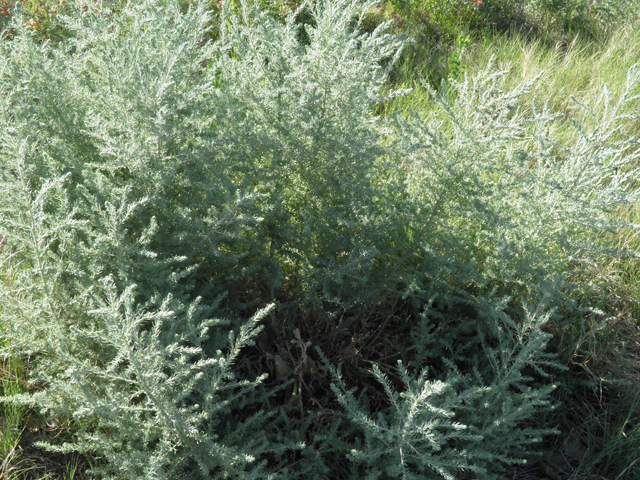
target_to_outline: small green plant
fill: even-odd
[[[81,459],[77,456],[75,456],[66,466],[64,478],[64,480],[74,480],[78,471],[79,464]]]
[[[449,57],[449,62],[450,74],[452,78],[459,79],[467,70],[466,66],[463,62],[462,57],[466,47],[470,44],[470,37],[460,34],[457,39],[455,45],[455,49],[451,53]]]

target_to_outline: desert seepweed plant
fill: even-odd
[[[563,115],[530,97],[542,75],[510,87],[494,62],[437,90],[424,83],[438,110],[426,117],[409,111],[376,117],[379,105],[409,92],[384,87],[408,40],[383,23],[372,30],[361,27],[374,3],[337,0],[304,5],[280,21],[253,4],[223,5],[215,41],[209,33],[211,16],[203,2],[185,10],[172,1],[146,0],[113,6],[78,3],[63,24],[69,35],[57,43],[43,42],[29,26],[14,20],[0,42],[0,234],[8,236],[0,257],[1,356],[33,359],[28,382],[38,389],[0,398],[3,404],[33,409],[48,418],[70,418],[71,439],[41,445],[50,451],[94,456],[93,474],[106,478],[492,478],[507,465],[525,462],[534,445],[557,430],[534,422],[553,407],[550,394],[560,386],[551,377],[564,368],[547,348],[553,330],[586,317],[607,324],[599,310],[578,301],[574,272],[602,258],[631,256],[635,252],[612,244],[611,233],[637,226],[612,215],[637,201],[637,140],[616,134],[637,116],[630,110],[640,93],[639,69],[630,67],[621,90],[601,89],[600,111],[576,100],[575,135],[556,135]],[[311,325],[296,324],[300,310]],[[314,21],[298,21],[303,12]]]

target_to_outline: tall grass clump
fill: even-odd
[[[22,405],[3,405],[0,409],[0,459],[2,460],[0,464],[0,478],[17,478],[20,473],[24,473],[25,469],[19,467],[20,460],[19,445],[20,441],[25,429],[22,423],[26,410]],[[26,388],[20,383],[20,369],[15,365],[15,361],[3,361],[0,371],[0,392],[4,397],[26,392]]]
[[[524,463],[534,444],[555,430],[536,421],[551,407],[550,394],[558,386],[548,377],[561,366],[547,348],[553,324],[594,312],[576,302],[569,272],[599,256],[628,254],[608,242],[607,233],[636,225],[612,219],[611,213],[637,200],[637,141],[612,136],[632,115],[624,109],[638,97],[640,74],[629,68],[625,88],[615,97],[603,90],[604,111],[579,124],[570,143],[553,136],[558,117],[546,104],[524,103],[539,77],[506,89],[506,73],[491,66],[432,94],[440,113],[425,119],[414,113],[374,116],[380,104],[407,91],[382,91],[407,39],[388,32],[389,22],[367,32],[362,23],[374,4],[343,0],[304,5],[280,22],[254,4],[224,5],[216,41],[207,30],[211,18],[203,2],[185,10],[172,1],[145,0],[120,6],[77,2],[74,14],[62,20],[70,36],[55,44],[41,41],[30,27],[14,20],[0,42],[0,234],[8,236],[0,256],[0,353],[5,357],[30,359],[29,391],[0,398],[3,403],[33,408],[46,418],[69,418],[70,440],[44,443],[42,448],[61,453],[77,452],[95,457],[93,472],[109,478],[492,478],[508,464]]]

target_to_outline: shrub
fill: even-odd
[[[489,479],[488,461],[520,462],[526,446],[550,431],[523,426],[548,405],[547,367],[555,366],[542,327],[568,304],[566,271],[609,251],[599,234],[624,225],[610,220],[612,210],[637,198],[629,183],[635,176],[636,143],[609,141],[638,89],[638,72],[630,71],[626,93],[616,103],[605,94],[606,114],[583,127],[576,145],[560,145],[551,134],[556,114],[520,104],[530,85],[503,92],[500,73],[489,67],[475,78],[451,82],[457,96],[433,91],[444,117],[423,120],[412,114],[375,118],[374,109],[388,98],[379,94],[404,44],[404,38],[385,33],[388,23],[364,34],[358,26],[373,4],[344,0],[305,5],[281,22],[244,1],[236,11],[223,4],[219,39],[208,41],[209,14],[201,2],[184,12],[175,2],[147,0],[112,9],[81,3],[63,23],[71,34],[58,44],[38,43],[31,28],[14,20],[12,37],[0,42],[0,227],[8,237],[2,251],[0,303],[2,355],[37,358],[29,381],[43,390],[1,399],[38,408],[44,415],[73,417],[77,442],[47,446],[50,450],[92,452],[103,460],[94,469],[113,478],[288,478],[329,472],[350,453],[352,478],[425,474],[448,477],[465,469]],[[292,394],[251,363],[254,340],[262,328],[278,333],[282,355],[297,333],[287,319],[286,303],[318,310],[334,333],[356,323],[376,325],[368,349],[377,349],[376,338],[386,334],[409,367],[398,366],[401,382],[391,383],[384,377],[382,356],[372,356],[379,400],[374,421],[365,397],[356,401],[346,380],[331,366],[340,355],[329,355],[325,372],[334,371],[336,397],[300,400],[301,408],[290,408]],[[342,404],[345,422],[312,427],[311,400],[324,411]],[[298,22],[302,9],[314,21]],[[398,319],[397,304],[407,313]]]

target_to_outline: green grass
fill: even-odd
[[[613,31],[605,43],[600,44],[576,35],[570,42],[563,40],[554,44],[549,44],[540,39],[519,33],[492,35],[472,42],[465,47],[454,46],[447,55],[443,54],[437,59],[428,59],[421,65],[419,60],[427,58],[419,52],[409,49],[404,67],[402,84],[414,89],[409,95],[397,99],[387,106],[388,111],[410,108],[426,115],[434,110],[428,89],[424,85],[432,65],[438,65],[441,72],[450,72],[452,62],[459,65],[459,75],[466,73],[471,76],[485,68],[492,58],[497,69],[510,71],[506,78],[505,89],[512,89],[525,80],[530,80],[541,74],[545,74],[526,100],[531,100],[535,97],[537,104],[542,105],[548,102],[551,110],[575,114],[578,106],[570,100],[572,96],[583,102],[603,106],[599,100],[606,84],[613,98],[624,89],[628,69],[633,65],[640,62],[640,31],[629,26]],[[628,136],[640,134],[640,122],[629,122],[619,134]],[[574,135],[574,130],[565,125],[566,135]],[[436,78],[427,83],[438,85],[443,78]]]
[[[0,478],[16,478],[25,473],[25,469],[20,467],[21,460],[19,450],[19,446],[26,428],[25,423],[27,410],[23,407],[11,404],[0,404]],[[0,369],[0,392],[2,396],[7,397],[27,391],[21,381],[22,372],[17,361],[7,358],[3,363]]]
[[[39,452],[34,451],[30,444],[36,441],[55,440],[59,443],[72,440],[70,433],[74,430],[65,422],[59,419],[46,426],[40,415],[24,406],[10,403],[0,403],[0,480],[40,479],[45,480],[69,480],[91,478],[83,472],[91,466],[92,458],[88,456],[83,457],[76,454],[52,456],[46,458]],[[0,397],[9,397],[27,392],[31,389],[28,384],[25,363],[14,359],[5,359],[0,366]]]

